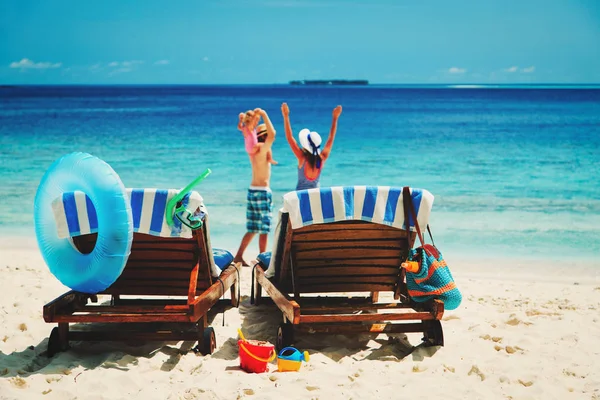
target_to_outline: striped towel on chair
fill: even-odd
[[[402,193],[402,187],[376,186],[346,186],[344,187],[318,188],[291,192],[284,195],[284,211],[289,213],[293,230],[307,225],[351,220],[361,220],[390,226],[400,229],[405,229]],[[411,195],[417,216],[419,226],[427,226],[434,197],[428,190],[412,188]],[[410,230],[415,231],[414,225]]]
[[[155,236],[192,238],[192,230],[175,218],[173,226],[169,228],[165,216],[166,203],[180,191],[176,189],[126,189],[131,201],[134,232],[149,234]],[[57,227],[58,238],[64,238],[98,232],[98,216],[91,200],[84,192],[78,191],[66,192],[53,201],[52,206]],[[207,211],[203,203],[203,199],[198,192],[192,191],[185,196],[182,202],[187,209],[206,215]]]

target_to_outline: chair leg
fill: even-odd
[[[294,343],[294,326],[289,321],[285,321],[280,324],[277,331],[276,348],[278,353],[284,348],[290,346]]]
[[[68,323],[59,323],[58,325],[59,339],[61,350],[66,350],[68,347],[69,325]]]
[[[69,323],[59,323],[57,327],[53,328],[49,337],[47,352],[47,357],[52,357],[59,352],[67,350],[69,346],[68,341]]]
[[[259,305],[261,303],[262,291],[262,287],[258,281],[255,281],[255,285],[254,302],[255,305]]]
[[[235,307],[239,306],[239,302],[240,300],[238,296],[239,284],[239,280],[236,279],[235,283],[230,287],[231,303],[232,306]]]
[[[423,342],[426,347],[435,346],[444,346],[444,342],[443,331],[440,320],[429,320],[427,321],[423,321],[423,325],[425,329],[424,333]]]

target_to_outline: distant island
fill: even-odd
[[[331,80],[293,80],[288,83],[291,85],[367,85],[369,84],[368,80],[354,80],[336,79]]]

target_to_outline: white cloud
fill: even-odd
[[[206,62],[207,61],[209,61],[209,59],[206,55],[205,58],[204,56],[202,60]]]
[[[10,68],[27,69],[49,69],[60,68],[62,65],[62,63],[40,62],[36,63],[31,60],[27,58],[24,58],[17,62],[12,62],[9,66]]]
[[[523,68],[522,71],[524,73],[533,73],[535,70],[535,66],[531,66],[529,67]]]
[[[518,71],[518,66],[511,66],[513,67],[506,68],[504,71],[506,72],[513,73]]]
[[[118,68],[111,71],[108,76],[113,76],[119,74],[131,72],[133,70],[130,68]]]
[[[131,60],[129,61],[124,61],[120,62],[114,61],[109,63],[108,66],[111,67],[124,67],[126,68],[131,67],[135,65],[142,64],[144,63],[144,61],[138,60]]]
[[[455,67],[450,67],[447,72],[451,74],[462,74],[466,72],[467,70],[463,68]]]
[[[129,67],[134,65],[143,64],[144,62],[145,61],[137,60],[134,60],[130,61],[124,61],[120,64],[124,67]]]
[[[171,62],[169,60],[163,59],[164,60],[159,60],[155,62],[154,61],[154,65],[167,65]]]

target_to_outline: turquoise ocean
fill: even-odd
[[[214,172],[196,188],[202,195],[210,213],[212,245],[235,251],[245,230],[245,201],[251,173],[240,132],[236,128],[238,113],[259,106],[267,111],[277,131],[273,157],[280,163],[273,167],[271,184],[277,210],[281,205],[281,195],[295,188],[297,164],[284,135],[280,105],[287,101],[295,134],[304,126],[328,137],[332,110],[338,104],[344,106],[334,146],[321,178],[321,186],[354,185],[407,185],[429,190],[435,197],[430,223],[436,243],[447,259],[468,256],[537,258],[559,261],[575,258],[596,263],[600,250],[600,89],[563,87],[471,88],[400,86],[269,86],[29,86],[0,88],[0,236],[34,236],[33,205],[36,189],[47,168],[58,158],[73,151],[89,152],[110,164],[127,187],[182,188],[208,167]],[[257,241],[252,242],[247,253],[256,253]]]

